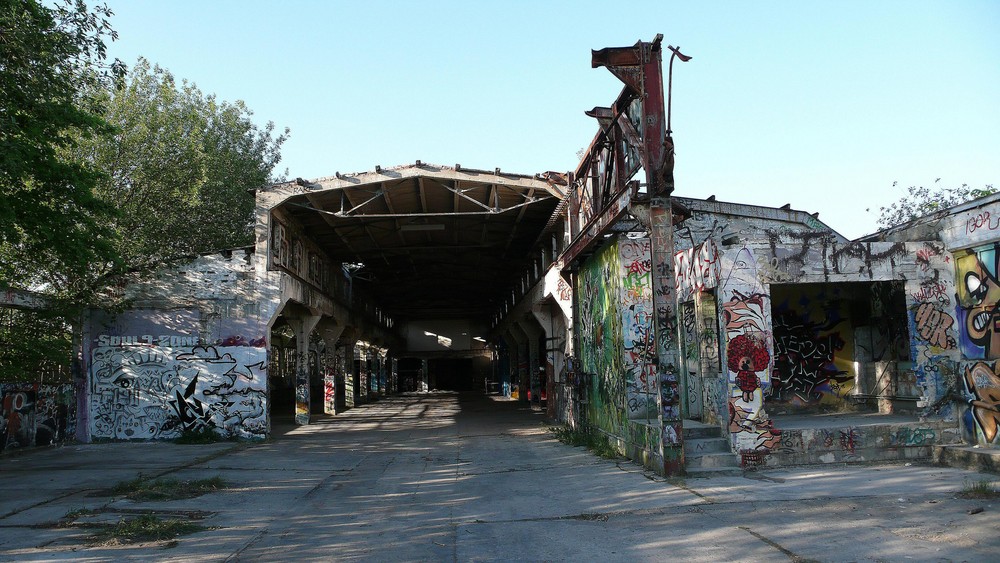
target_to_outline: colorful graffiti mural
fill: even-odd
[[[624,345],[620,297],[622,285],[621,269],[617,245],[612,245],[598,252],[582,266],[578,275],[576,291],[579,298],[580,315],[575,320],[580,341],[579,354],[581,369],[580,377],[587,378],[585,386],[588,390],[587,419],[590,423],[612,434],[621,435],[625,424],[626,384],[624,365]]]
[[[955,258],[955,269],[957,309],[961,351],[964,357],[980,359],[1000,359],[1000,282],[998,282],[998,250],[999,242],[957,254]]]
[[[772,441],[771,436],[777,435],[772,429],[763,405],[763,394],[771,388],[772,346],[770,296],[760,280],[754,253],[750,248],[745,247],[725,253],[720,283],[721,309],[720,325],[725,338],[725,364],[729,381],[728,405],[731,437],[736,451],[741,452],[767,448]]]
[[[91,436],[100,439],[150,439],[178,437],[184,431],[210,429],[226,437],[263,438],[267,433],[266,348],[250,346],[169,346],[102,337],[91,350],[89,371],[90,381]]]
[[[1000,431],[1000,371],[1000,362],[989,363],[980,361],[969,364],[965,368],[962,381],[968,404],[968,409],[964,418],[966,429],[969,433],[978,437],[983,442],[987,444],[993,444],[997,442],[997,436]]]
[[[718,249],[713,240],[709,239],[696,247],[678,252],[674,255],[674,264],[675,286],[680,301],[686,301],[692,298],[693,293],[716,287],[718,283],[719,271],[719,256]]]
[[[11,449],[55,444],[73,438],[76,426],[76,401],[72,386],[68,384],[58,385],[42,385],[35,383],[0,384],[0,451]]]
[[[628,415],[630,419],[657,419],[655,358],[656,352],[653,318],[650,241],[646,239],[623,239],[618,243],[622,285],[620,290],[623,366],[626,382]]]

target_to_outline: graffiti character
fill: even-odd
[[[957,265],[960,277],[957,295],[959,306],[964,316],[963,327],[970,343],[983,348],[983,358],[1000,358],[1000,303],[1000,283],[997,279],[995,268],[996,258],[996,249],[992,246],[985,250],[960,258]],[[988,264],[994,264],[993,269]]]
[[[996,372],[996,366],[991,366],[984,362],[978,362],[972,366],[966,366],[964,381],[967,394],[972,397],[967,401],[987,443],[992,443],[1000,430],[1000,379]]]
[[[762,339],[751,334],[740,334],[731,340],[727,348],[727,361],[729,370],[736,373],[735,383],[742,393],[743,400],[748,403],[752,401],[754,392],[761,386],[761,381],[756,372],[767,369],[770,359],[770,355]]]

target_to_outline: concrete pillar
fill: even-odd
[[[356,340],[353,338],[345,342],[343,347],[344,369],[344,394],[345,408],[351,408],[358,405],[357,398],[359,381],[359,377],[355,370],[355,354]]]
[[[342,361],[336,350],[337,342],[346,327],[337,323],[331,318],[325,318],[318,325],[317,330],[325,345],[324,354],[326,358],[322,364],[324,368],[323,377],[323,410],[325,414],[337,414],[336,395],[338,373],[343,370]]]
[[[509,331],[505,331],[500,337],[502,344],[502,348],[498,347],[496,358],[498,365],[498,390],[500,394],[507,397],[511,397],[512,379],[511,375],[515,364],[515,354],[512,350],[516,347],[516,342],[509,333]]]
[[[678,325],[676,311],[676,296],[673,263],[673,238],[672,207],[669,197],[652,197],[650,203],[650,215],[653,304],[655,311],[655,331],[657,354],[657,375],[659,411],[659,422],[661,430],[661,447],[664,475],[675,475],[684,473],[683,430],[681,408],[681,398],[678,381],[679,372]]]
[[[516,385],[519,400],[528,401],[528,396],[529,384],[528,371],[530,364],[530,360],[527,336],[518,323],[512,323],[509,329],[509,332],[514,341],[515,346],[512,351],[516,350],[516,354],[512,354],[512,385]]]
[[[542,379],[539,368],[544,368],[541,348],[540,343],[543,333],[542,329],[533,317],[526,317],[519,320],[517,324],[524,332],[527,339],[528,353],[529,359],[527,369],[529,387],[531,394],[530,398],[533,403],[540,403],[540,398],[542,386]]]
[[[300,317],[288,317],[287,322],[294,332],[296,344],[295,407],[295,424],[306,425],[310,420],[310,385],[309,341],[311,334],[322,317],[318,315],[304,315]]]
[[[546,413],[550,419],[556,419],[557,406],[560,402],[557,393],[557,376],[562,372],[565,361],[565,342],[567,338],[563,316],[550,300],[547,299],[531,310],[532,314],[544,333],[546,346],[544,351],[544,373],[545,379],[542,385],[545,389],[547,398]]]

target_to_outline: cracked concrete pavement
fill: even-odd
[[[994,561],[1000,542],[999,501],[960,498],[958,493],[972,483],[995,480],[998,476],[927,465],[824,466],[766,470],[734,476],[664,480],[627,461],[606,460],[554,440],[540,414],[518,403],[470,395],[431,393],[391,397],[303,427],[278,427],[274,438],[263,443],[190,445],[166,443],[124,443],[73,445],[0,457],[0,559],[23,561],[177,560],[182,561],[334,560],[389,561],[726,561]],[[146,513],[196,522],[208,529],[167,541],[125,546],[89,546],[87,523],[110,522]],[[185,480],[222,476],[230,488],[192,499],[163,502],[139,502],[108,496],[107,488],[140,475]]]

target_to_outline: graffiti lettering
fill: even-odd
[[[921,446],[934,444],[936,440],[936,432],[931,428],[918,428],[914,429],[906,427],[901,427],[890,435],[890,445],[895,446]]]
[[[92,423],[93,436],[100,438],[133,439],[173,438],[183,430],[211,427],[223,435],[262,439],[267,431],[266,406],[266,352],[264,348],[241,346],[150,347],[145,344],[95,347],[91,353],[90,372]]]
[[[820,401],[824,392],[834,393],[845,391],[840,384],[853,380],[853,376],[837,368],[834,362],[834,355],[845,347],[845,342],[838,332],[832,330],[832,326],[822,326],[788,309],[775,311],[774,326],[774,350],[776,359],[770,395],[780,400],[792,400],[791,393],[801,401],[807,403]]]
[[[100,335],[96,340],[97,345],[102,347],[111,346],[133,346],[137,345],[158,346],[183,347],[192,347],[199,345],[199,338],[195,336],[159,335],[160,336],[146,335],[130,335],[126,336],[106,335]]]
[[[675,285],[678,291],[689,293],[693,291],[702,291],[708,288],[715,287],[718,283],[718,277],[719,261],[718,250],[713,241],[710,239],[697,247],[678,252],[674,257],[674,265]]]
[[[911,297],[916,301],[921,302],[935,300],[944,303],[949,303],[948,288],[944,283],[936,282],[928,282],[921,285],[919,291],[911,294]]]
[[[935,305],[928,303],[923,303],[918,306],[914,318],[919,336],[933,346],[937,346],[943,349],[952,349],[956,347],[955,339],[948,334],[949,330],[954,323],[954,319],[947,313],[938,309]]]
[[[938,249],[931,247],[925,247],[917,250],[916,253],[916,263],[920,266],[921,270],[925,272],[930,269],[930,259],[939,254]]]
[[[966,231],[968,235],[978,230],[984,229],[989,230],[997,230],[1000,226],[1000,218],[993,217],[989,211],[985,211],[970,217],[966,222]]]
[[[846,431],[840,430],[840,443],[841,449],[851,454],[854,454],[856,449],[860,445],[861,438],[857,430],[852,427]]]
[[[571,301],[571,293],[570,286],[560,277],[557,285],[558,297],[560,301]]]

